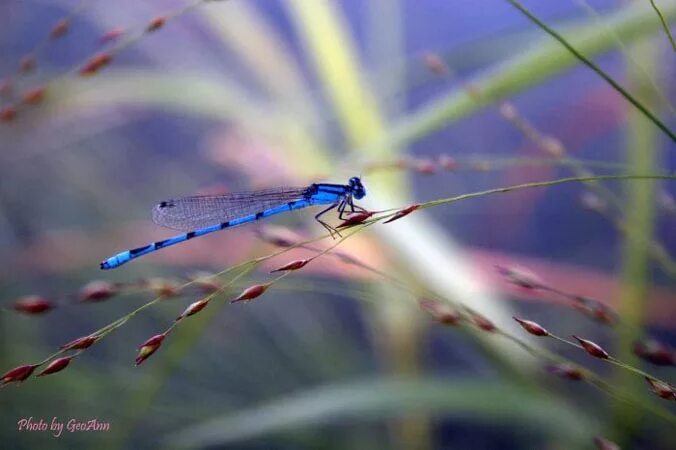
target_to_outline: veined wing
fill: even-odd
[[[247,192],[228,193],[219,195],[212,195],[192,196],[168,200],[159,203],[152,209],[152,220],[158,225],[182,231],[189,231],[229,221],[238,218],[264,211],[272,207],[303,198],[308,189],[306,186],[302,188],[278,188]]]

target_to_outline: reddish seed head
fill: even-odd
[[[607,439],[600,437],[595,437],[594,442],[598,450],[621,450],[621,448],[615,443]]]
[[[264,293],[268,288],[271,284],[258,284],[250,287],[246,289],[237,297],[230,302],[233,303],[244,301],[249,301],[258,297]]]
[[[64,357],[58,358],[53,361],[41,372],[36,376],[39,377],[55,373],[60,371],[64,369],[69,365],[70,361],[74,356],[70,356],[68,357]]]
[[[505,102],[500,105],[499,110],[500,114],[506,119],[509,120],[513,120],[518,117],[518,114],[515,107],[510,103]]]
[[[263,226],[256,230],[255,232],[260,239],[270,244],[281,247],[290,247],[296,244],[299,236],[287,229],[286,228],[270,226]]]
[[[592,356],[603,359],[608,359],[609,355],[602,347],[597,344],[593,342],[573,335],[572,337],[576,339],[581,345],[586,352]]]
[[[164,26],[166,22],[166,18],[162,16],[158,16],[150,21],[148,25],[146,31],[151,32],[156,31]]]
[[[209,299],[203,299],[193,303],[189,305],[183,313],[176,319],[177,321],[183,319],[184,317],[188,317],[193,315],[197,313],[206,307],[209,303]]]
[[[447,65],[439,55],[431,52],[425,52],[422,56],[423,63],[428,70],[437,75],[444,76],[448,75],[449,70]]]
[[[457,169],[457,163],[453,158],[448,155],[443,154],[438,157],[438,164],[442,169],[447,170],[453,170]]]
[[[84,76],[88,76],[93,75],[111,62],[112,56],[108,53],[100,53],[90,58],[80,70],[80,75]]]
[[[676,401],[676,391],[675,387],[667,383],[660,381],[648,377],[644,377],[650,386],[651,390],[659,397],[665,399],[665,400]]]
[[[487,318],[483,316],[476,313],[472,313],[472,319],[476,326],[481,329],[488,332],[493,332],[497,330],[497,328],[494,323]]]
[[[139,351],[137,356],[134,363],[138,366],[142,363],[154,353],[161,345],[166,336],[165,334],[160,334],[152,337],[145,342],[139,347]]]
[[[435,163],[430,160],[419,160],[414,162],[414,170],[419,173],[429,175],[435,174],[437,169]]]
[[[44,313],[54,308],[55,306],[52,302],[40,296],[34,295],[26,296],[20,298],[13,303],[12,307],[17,311],[28,314],[39,314]]]
[[[9,122],[15,119],[17,114],[16,108],[12,106],[7,106],[0,109],[0,121],[7,122]]]
[[[523,270],[499,266],[495,266],[497,270],[508,282],[526,290],[535,290],[542,287],[542,283],[533,275]]]
[[[414,211],[420,208],[421,204],[412,204],[396,212],[392,217],[382,223],[389,223],[404,217],[408,215]]]
[[[547,370],[551,373],[563,378],[570,380],[577,381],[582,380],[584,376],[583,372],[576,366],[572,364],[568,363],[561,363],[557,364],[554,364],[547,366]]]
[[[0,385],[4,386],[5,385],[14,382],[21,382],[27,379],[33,372],[38,365],[23,365],[15,368],[9,371],[3,375],[0,379]]]
[[[306,265],[311,260],[307,259],[302,259],[304,260],[295,260],[286,264],[285,265],[271,271],[270,273],[272,273],[284,271],[292,271],[300,269]]]
[[[30,55],[26,55],[20,60],[19,67],[19,72],[23,74],[29,73],[35,69],[37,64],[34,56]]]
[[[0,80],[0,95],[5,96],[6,96],[12,93],[12,81],[9,79],[2,79],[4,80]]]
[[[27,105],[34,105],[38,104],[44,100],[45,94],[45,87],[38,87],[29,90],[25,92],[22,96],[22,102]]]
[[[641,358],[653,364],[663,366],[672,366],[676,365],[676,351],[653,339],[648,339],[646,340],[635,342],[633,349],[635,354]]]
[[[180,285],[176,281],[168,279],[160,278],[153,278],[148,281],[148,288],[152,291],[158,296],[167,298],[174,297],[178,295],[180,291]]]
[[[194,285],[204,292],[207,293],[212,293],[217,291],[221,289],[222,285],[215,275],[211,273],[204,272],[200,272],[191,276],[190,278]]]
[[[525,330],[529,333],[538,336],[545,336],[549,335],[548,331],[540,325],[535,322],[518,318],[513,316],[513,319],[519,323],[523,328]]]
[[[618,321],[618,317],[617,313],[607,306],[601,303],[596,303],[596,307],[592,310],[593,316],[592,316],[596,321],[610,326],[614,326]]]
[[[60,350],[81,350],[89,348],[92,345],[98,340],[98,337],[90,335],[91,336],[84,336],[76,339],[60,347]]]
[[[99,38],[99,42],[102,44],[106,44],[107,43],[112,42],[118,39],[124,34],[124,30],[123,29],[118,27],[119,28],[114,28],[110,30],[105,33]]]
[[[617,313],[612,310],[611,308],[596,300],[580,296],[574,296],[575,303],[574,308],[597,322],[612,326],[618,322],[618,318]]]
[[[117,294],[118,290],[112,283],[101,280],[95,280],[88,283],[79,290],[79,297],[80,301],[87,302],[95,302],[108,299]]]
[[[69,20],[64,18],[58,21],[53,27],[50,32],[50,39],[56,39],[62,37],[68,31],[70,23]]]
[[[429,313],[437,321],[445,325],[457,325],[462,319],[461,315],[450,306],[439,301],[423,299],[418,302],[421,308]]]
[[[605,212],[607,209],[607,203],[596,194],[588,191],[585,191],[580,197],[579,201],[584,208],[591,211],[598,212]]]
[[[565,153],[565,148],[562,142],[557,139],[550,137],[546,136],[542,138],[541,144],[542,148],[551,155],[557,158],[562,157]]]
[[[336,227],[339,228],[343,228],[359,224],[370,218],[375,213],[368,211],[359,211],[350,214],[341,224]]]

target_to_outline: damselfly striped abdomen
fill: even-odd
[[[131,260],[160,249],[217,231],[245,224],[278,214],[317,205],[330,205],[315,215],[315,219],[333,234],[338,231],[319,218],[336,207],[342,220],[346,207],[353,211],[361,208],[353,204],[354,199],[360,199],[367,195],[359,177],[352,177],[346,185],[322,183],[300,188],[277,188],[248,192],[231,193],[218,195],[192,196],[162,201],[153,208],[152,219],[158,225],[187,232],[167,239],[151,243],[145,246],[121,252],[100,263],[101,269],[113,269]]]

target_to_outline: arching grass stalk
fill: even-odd
[[[575,176],[590,176],[595,174],[579,160],[564,158],[569,152],[563,142],[541,131],[519,113],[518,109],[508,101],[503,101],[498,109],[502,117],[517,129],[540,150],[555,159],[565,163]],[[626,229],[625,208],[618,196],[604,186],[591,182],[586,183],[589,190],[611,205],[620,217],[616,217],[604,209],[599,207],[595,211],[615,226],[618,232],[623,233]],[[653,238],[647,248],[651,256],[668,276],[676,279],[676,263],[670,256],[662,243]],[[437,168],[431,160],[403,160],[397,164],[403,168],[409,168],[424,174],[430,174],[435,172]],[[449,67],[436,55],[429,55],[432,59],[432,66],[428,60],[427,68],[447,79],[452,72]],[[482,93],[480,86],[460,81],[460,85],[468,96],[480,100]],[[438,165],[445,169],[456,170],[457,162],[448,156],[440,156]],[[485,161],[476,169],[485,171],[494,164]],[[653,82],[653,90],[659,95],[659,90]],[[612,34],[619,43],[620,41],[616,34]],[[667,103],[672,110],[671,105]]]
[[[135,44],[147,35],[155,32],[164,27],[167,23],[184,15],[204,4],[218,2],[225,2],[230,0],[195,0],[187,4],[163,14],[156,16],[146,23],[145,27],[134,34],[121,40],[110,49],[90,56],[83,62],[75,64],[58,76],[52,78],[34,91],[40,94],[32,100],[24,98],[23,102],[3,107],[3,112],[11,111],[11,117],[4,114],[4,121],[11,121],[23,109],[41,102],[46,90],[55,88],[60,81],[73,75],[92,76],[111,63],[117,55]],[[86,1],[77,6],[55,26],[64,28],[64,33],[73,17],[86,7]],[[31,72],[36,64],[34,52],[26,56],[22,62],[21,67],[30,64],[31,68],[23,72]],[[55,27],[50,36],[36,45],[33,52],[41,50],[53,38]]]
[[[490,189],[456,196],[427,202],[419,203],[419,208],[423,209],[431,207],[484,196],[493,194],[510,192],[518,190],[527,189],[538,187],[545,187],[577,182],[601,181],[620,180],[676,180],[676,175],[661,175],[657,174],[639,175],[625,174],[627,175],[603,175],[575,177],[570,177],[547,181],[525,183],[517,185]]]
[[[542,132],[523,116],[513,104],[508,101],[503,101],[498,108],[501,116],[518,130],[539,149],[551,157],[562,162],[578,177],[594,175],[588,165],[584,165],[582,161],[565,158],[569,152],[564,143],[554,137]],[[627,228],[625,207],[619,197],[604,186],[591,182],[585,183],[589,190],[611,205],[619,217],[615,217],[611,212],[599,207],[595,211],[611,223],[622,234]],[[400,160],[396,167],[411,169],[424,174],[431,174],[437,171],[437,166],[447,170],[453,170],[457,169],[457,162],[446,155],[440,156],[436,166],[431,160]],[[647,247],[651,257],[658,264],[665,274],[676,279],[676,264],[666,250],[663,244],[657,240],[651,239]],[[429,70],[436,74],[448,79],[452,72],[439,56],[429,53],[426,63]],[[464,82],[460,79],[460,85],[469,97],[481,100],[482,90],[479,86],[469,82]],[[485,162],[477,166],[477,170],[486,170],[492,166],[492,162]],[[621,46],[621,41],[615,32],[609,32]],[[660,94],[659,88],[652,82],[652,87],[656,94]],[[640,70],[644,77],[650,79],[645,70]],[[638,69],[639,65],[635,63],[632,67]],[[673,110],[667,100],[666,104]],[[651,173],[653,169],[644,171]]]
[[[467,157],[452,157],[445,155],[436,160],[430,159],[425,157],[376,161],[372,161],[363,165],[360,173],[369,174],[391,170],[409,170],[413,172],[420,172],[420,165],[430,166],[433,170],[428,174],[440,173],[444,171],[451,173],[462,171],[483,171],[507,169],[513,167],[565,167],[578,166],[582,168],[591,168],[616,171],[626,171],[631,168],[627,163],[573,158],[539,157],[504,157],[497,155],[474,153]],[[580,176],[590,176],[586,174],[576,174]],[[451,158],[446,161],[445,157]],[[670,174],[665,171],[665,175]]]
[[[69,12],[62,16],[44,36],[33,46],[32,50],[25,54],[18,66],[17,75],[21,76],[33,72],[37,63],[36,60],[47,47],[51,43],[64,36],[69,30],[74,19],[83,12],[92,3],[86,0],[81,0],[78,4],[71,8]],[[26,67],[27,62],[32,67]],[[28,68],[30,70],[24,70]]]
[[[580,367],[565,357],[544,348],[534,346],[510,333],[498,328],[489,331],[514,343],[532,355],[552,364],[565,364],[579,370],[580,379],[607,394],[614,399],[643,409],[671,423],[676,423],[676,416],[665,408],[653,404],[638,396],[628,394],[615,387],[595,372],[589,369]],[[419,288],[412,287],[397,277],[364,263],[356,260],[349,263],[368,271],[394,284],[410,294],[412,299],[418,299],[422,296],[436,299],[458,310],[463,310],[466,314],[458,313],[452,325],[457,326],[465,326],[468,331],[475,331],[482,328],[471,326],[475,317],[481,316],[471,308],[448,299],[440,297],[437,293],[423,286]],[[658,378],[651,374],[623,362],[611,356],[607,356],[604,361],[645,378],[668,384],[667,382]],[[548,332],[543,335],[576,348],[585,350],[583,346]],[[300,290],[311,291],[322,290],[321,286],[306,288]],[[286,290],[298,290],[295,286]],[[440,322],[448,325],[451,322]],[[328,249],[320,253],[326,254]],[[317,254],[313,259],[321,255]]]
[[[628,46],[621,38],[614,27],[610,26],[603,20],[603,16],[586,0],[577,0],[577,3],[591,15],[595,19],[599,26],[605,29],[608,35],[612,36],[619,49],[621,49],[628,61],[631,61],[634,70],[640,71],[650,85],[652,90],[656,96],[658,96],[662,105],[669,110],[672,114],[676,114],[676,110],[671,103],[663,89],[659,88],[652,74],[648,73],[648,70],[644,67],[632,56]],[[658,16],[662,15],[660,10]]]
[[[672,50],[676,52],[676,43],[664,16],[654,0],[650,0],[650,2],[657,15],[659,18],[666,35],[672,47]]]
[[[326,238],[330,236],[328,233],[319,237],[297,243],[283,249],[264,256],[251,259],[227,268],[215,274],[209,276],[209,278],[220,277],[228,274],[239,269],[243,269],[240,273],[234,276],[229,282],[207,297],[210,300],[218,295],[223,293],[238,280],[250,272],[261,263],[282,254],[297,248],[304,248],[308,245]],[[87,336],[95,337],[97,341],[124,325],[135,316],[146,309],[165,299],[163,295],[158,296],[140,306],[124,316],[99,329],[88,334]],[[360,226],[348,233],[331,246],[312,258],[315,259],[327,253],[339,245],[345,240],[363,229],[373,224],[371,223]],[[36,364],[38,367],[43,365],[65,353],[72,349],[68,347],[64,347]],[[178,292],[198,282],[200,279],[194,279],[177,287]],[[286,277],[291,272],[286,272],[270,282],[271,284]],[[78,352],[75,356],[80,354],[82,352]]]
[[[94,336],[98,339],[102,338],[111,333],[123,325],[135,316],[146,309],[165,299],[163,295],[158,296],[140,306],[124,316],[97,330],[87,335]],[[243,267],[242,273],[247,273],[252,269],[255,264],[255,260],[249,260],[226,269],[213,276],[222,276]],[[54,353],[43,360],[37,365],[42,365],[54,358],[68,351],[68,347]],[[243,275],[239,274],[232,279],[227,285],[228,287]],[[194,283],[196,280],[192,280],[179,287],[180,290]]]
[[[663,131],[672,141],[676,141],[676,134],[654,114],[637,99],[610,76],[594,63],[583,55],[562,36],[546,24],[533,14],[517,0],[506,0],[522,13],[530,20],[549,34],[566,48],[572,54],[579,60],[590,68],[614,88],[621,95],[645,115],[652,123]]]
[[[422,209],[472,198],[530,188],[552,186],[566,183],[609,180],[671,180],[676,179],[676,175],[603,175],[587,177],[574,177],[538,182],[533,182],[475,192],[418,204],[418,208]],[[305,247],[309,244],[322,240],[330,235],[325,235],[298,243],[265,256],[252,259],[228,268],[212,276],[219,277],[238,269],[249,266],[253,267],[267,260],[296,248]],[[394,217],[399,209],[380,210],[381,215],[374,219],[368,220],[361,224],[353,231],[341,238],[335,243],[311,259],[315,259],[327,253],[356,233],[369,226],[386,219]],[[102,336],[109,333],[125,323],[136,314],[160,301],[163,297],[159,296],[153,300],[143,305],[125,316],[95,332],[90,335]],[[196,282],[192,280],[182,285],[179,289],[183,289]],[[60,351],[47,358],[42,364],[64,352]]]
[[[487,195],[510,192],[512,191],[537,187],[544,187],[575,182],[588,182],[608,180],[672,180],[676,179],[676,175],[663,175],[655,174],[653,175],[605,175],[591,176],[571,177],[542,182],[536,182],[526,183],[509,187],[497,188],[432,201],[418,204],[416,209],[421,209]],[[653,255],[661,264],[667,274],[671,275],[676,274],[676,268],[670,257],[662,247],[651,246],[649,242],[642,242],[643,245],[647,245],[652,252],[653,250]],[[394,216],[395,212],[386,217]],[[631,228],[624,231],[631,232]],[[382,219],[378,217],[376,220]]]
[[[537,348],[530,345],[526,342],[502,330],[498,330],[496,333],[511,341],[534,356],[543,358],[557,364],[572,368],[580,378],[574,378],[585,382],[598,389],[614,400],[645,410],[671,423],[676,423],[676,417],[672,412],[665,408],[647,401],[645,398],[633,395],[628,395],[620,389],[615,387],[601,376],[590,369],[578,366],[566,358],[543,348]],[[573,346],[582,348],[571,342],[568,343]]]
[[[398,278],[385,272],[360,261],[355,260],[346,263],[351,264],[368,271],[393,283],[404,289],[415,298],[421,294]],[[605,360],[607,362],[623,368],[638,375],[651,378],[661,382],[667,382],[655,376],[623,362],[609,355]],[[424,295],[438,298],[447,303],[453,304],[454,307],[465,309],[468,313],[476,315],[479,314],[468,306],[459,304],[451,300],[440,297],[433,291],[423,287]],[[583,346],[548,332],[546,335],[561,342],[579,349],[583,349]],[[537,352],[542,350],[531,347],[523,341],[523,345],[528,347],[532,350]],[[500,331],[504,336],[519,340],[508,333]],[[313,259],[327,253],[327,251],[324,251],[312,258]]]
[[[349,238],[367,228],[382,221],[388,222],[402,217],[417,210],[455,202],[462,200],[518,190],[539,187],[543,187],[575,182],[611,180],[671,180],[676,179],[676,175],[603,175],[590,177],[574,177],[538,182],[525,183],[517,185],[491,189],[427,202],[401,209],[393,209],[376,212],[377,217],[373,219],[367,219],[362,223],[357,223],[346,228],[347,233],[334,243],[307,261],[304,265],[330,252]],[[297,243],[280,250],[261,257],[251,259],[225,269],[209,278],[222,276],[242,268],[241,273],[230,280],[227,286],[229,286],[261,263],[267,260],[296,248],[306,247],[310,244],[324,239],[330,235],[326,234],[316,238]],[[155,304],[164,298],[160,295],[119,319],[88,335],[98,340],[124,325],[132,318],[139,313]],[[73,347],[64,347],[35,365],[37,368],[64,353],[73,349]],[[180,290],[193,284],[198,280],[194,279],[177,288]],[[288,272],[269,283],[270,285],[286,276]],[[375,272],[382,275],[382,271]],[[218,292],[224,292],[224,288]],[[403,215],[402,211],[407,211]]]
[[[254,258],[227,268],[211,276],[208,278],[221,277],[241,268],[248,273],[256,266],[260,263],[291,250],[322,240],[330,235],[325,235],[292,245],[286,248],[261,257]],[[136,315],[144,310],[165,299],[164,295],[159,295],[122,317],[101,328],[90,333],[86,336],[92,336],[97,338],[97,340],[109,334],[119,328]],[[40,366],[68,351],[70,348],[64,348],[47,357],[37,364]],[[199,282],[199,279],[193,279],[177,287],[177,291],[181,291],[190,286]],[[232,285],[241,276],[237,276],[229,282],[228,286]]]

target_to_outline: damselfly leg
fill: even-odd
[[[352,213],[357,212],[367,212],[367,210],[359,205],[355,205],[354,202],[353,198],[350,196],[346,201],[349,205]]]
[[[345,200],[343,200],[340,204],[338,208],[339,215],[338,215],[340,220],[344,220],[346,219],[344,216],[345,210],[347,205],[347,201]]]
[[[331,237],[335,239],[334,233],[338,234],[338,236],[342,236],[337,229],[331,226],[324,221],[320,219],[321,216],[337,207],[340,212],[342,207],[343,211],[345,207],[345,199],[339,203],[335,203],[320,212],[314,216],[315,220],[320,223],[323,227],[329,231]]]

